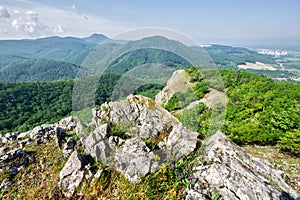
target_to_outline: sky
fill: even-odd
[[[300,46],[300,0],[294,0],[204,0],[132,0],[109,0],[105,1],[101,0],[0,0],[0,39],[27,38],[36,38],[54,35],[83,37],[96,33],[100,33],[112,38],[122,32],[138,28],[149,27],[159,27],[177,31],[203,44],[213,43],[216,44],[233,44],[237,45],[250,44],[254,45],[258,44],[269,45],[273,44],[278,45],[296,45]]]

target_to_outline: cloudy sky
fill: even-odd
[[[246,44],[289,44],[300,45],[300,1],[296,0],[250,0],[187,0],[183,1],[175,0],[154,0],[150,1],[142,0],[111,0],[107,1],[99,0],[0,0],[0,39],[17,38],[35,38],[53,35],[68,36],[87,36],[93,33],[101,33],[110,37],[116,35],[121,32],[143,27],[159,27],[171,29],[178,31],[192,38],[201,43]]]

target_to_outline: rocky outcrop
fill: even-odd
[[[142,96],[136,95],[129,95],[125,101],[105,103],[101,105],[101,109],[96,114],[97,119],[98,117],[98,122],[104,121],[116,124],[123,130],[128,132],[132,136],[136,136],[145,139],[156,137],[161,133],[166,133],[171,131],[173,126],[179,124],[179,121],[172,115],[167,111],[158,105],[152,100],[148,98]]]
[[[31,163],[35,162],[35,157],[36,155],[31,152],[28,152],[24,150],[26,146],[33,143],[37,145],[44,143],[45,144],[49,144],[51,140],[55,140],[56,146],[59,148],[61,148],[65,139],[66,134],[66,130],[74,130],[81,123],[79,118],[73,116],[61,120],[61,121],[55,124],[44,124],[36,127],[29,131],[22,133],[18,132],[8,133],[4,135],[5,136],[0,135],[0,146],[5,146],[0,148],[0,172],[9,173],[10,177],[6,179],[2,180],[1,187],[0,191],[5,189],[14,183],[14,178],[19,172],[28,167]],[[69,138],[64,146],[63,153],[64,156],[67,157],[73,152],[76,143],[73,138]]]
[[[84,161],[83,156],[76,151],[74,151],[69,158],[67,162],[62,170],[59,175],[60,179],[58,186],[63,189],[62,190],[65,196],[70,198],[73,194],[76,188],[78,187],[82,180],[84,176],[84,172],[82,170],[85,165]]]
[[[204,143],[204,147],[202,153],[206,164],[201,164],[195,168],[195,172],[194,175],[197,181],[193,188],[185,191],[184,199],[196,199],[203,198],[207,196],[211,196],[212,192],[218,193],[224,199],[265,199],[263,200],[272,199],[278,199],[282,195],[282,191],[284,191],[295,197],[297,195],[284,181],[278,172],[271,169],[267,163],[261,160],[252,157],[231,141],[222,133],[219,131],[212,136]]]
[[[189,77],[185,72],[184,70],[177,70],[177,72],[176,70],[168,81],[167,80],[167,84],[163,89],[163,90],[158,93],[155,98],[155,102],[159,105],[163,105],[167,103],[176,92],[183,92],[187,91],[187,88],[191,87],[191,83],[189,82],[190,78]]]
[[[198,133],[188,130],[172,115],[149,98],[137,95],[129,95],[126,100],[115,102],[106,103],[102,104],[100,110],[93,109],[94,121],[96,124],[96,129],[85,139],[83,139],[83,144],[87,152],[98,161],[103,162],[112,161],[108,164],[118,171],[124,174],[127,179],[131,182],[138,182],[141,178],[150,173],[157,170],[159,164],[154,162],[153,157],[154,153],[161,158],[159,160],[163,161],[167,154],[176,154],[187,155],[196,149]],[[117,126],[125,135],[132,138],[125,140],[110,132],[107,123]],[[154,143],[160,148],[152,152],[147,146],[145,141]],[[108,122],[103,124],[100,122]]]

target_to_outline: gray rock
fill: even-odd
[[[63,189],[63,194],[68,198],[72,196],[76,188],[78,187],[84,176],[84,172],[82,170],[85,164],[83,157],[76,151],[74,151],[69,158],[67,162],[62,170],[59,175],[60,179],[58,186]]]
[[[62,128],[67,131],[71,131],[75,129],[78,124],[82,124],[81,120],[76,116],[70,116],[65,118],[64,118],[57,123],[57,127],[58,126]]]
[[[18,140],[21,140],[27,137],[29,137],[31,131],[27,131],[27,132],[20,133],[17,137]]]
[[[184,127],[184,126],[180,124],[175,126],[174,126],[170,134],[167,139],[166,148],[171,154],[177,153],[181,155],[187,155],[195,150],[197,143],[197,137],[200,135],[196,132],[193,132]]]
[[[132,183],[139,182],[141,178],[151,172],[151,167],[153,154],[143,141],[139,138],[135,138],[127,140],[126,140],[124,144],[119,148],[117,149],[115,157],[115,166],[116,170],[124,174],[127,179]]]
[[[6,147],[2,147],[1,149],[0,147],[0,157],[4,156],[6,154],[7,148]]]
[[[146,139],[152,138],[157,136],[162,133],[167,134],[171,131],[173,126],[179,124],[178,118],[176,118],[167,111],[161,107],[157,105],[154,101],[146,97],[141,96],[137,95],[129,95],[126,100],[115,102],[105,103],[101,105],[101,111],[98,111],[94,114],[98,116],[99,121],[108,121],[112,123],[117,124],[120,128],[129,133],[133,136],[137,136]]]
[[[278,188],[288,192],[294,197],[298,195],[283,181],[283,180],[278,173],[270,168],[267,163],[261,161],[250,156],[238,146],[231,141],[222,133],[219,131],[209,138],[204,144],[203,155],[207,164],[203,165],[201,164],[195,168],[195,172],[194,175],[198,180],[193,189],[204,195],[209,195],[216,188],[218,192],[225,199],[279,199],[281,192]],[[192,194],[192,190],[187,190],[185,193]],[[192,198],[194,195],[188,195]]]
[[[2,181],[2,182],[0,186],[0,191],[3,191],[12,185],[14,182],[12,179],[6,178]]]
[[[188,190],[185,190],[183,194],[183,199],[186,200],[210,200],[206,197],[204,197],[206,196],[197,191],[192,189]]]
[[[84,144],[85,149],[90,155],[96,159],[96,161],[106,162],[110,157],[113,149],[111,147],[108,142],[108,138],[110,135],[109,129],[107,124],[101,124],[103,125],[98,126],[87,138],[82,141],[83,146]]]
[[[176,92],[183,92],[187,91],[188,88],[191,87],[191,83],[189,81],[190,78],[189,77],[185,72],[184,70],[177,70],[172,74],[171,78],[167,81],[167,85],[157,94],[155,98],[155,102],[159,105],[163,105],[167,103]]]
[[[69,137],[67,141],[64,145],[63,151],[63,155],[64,157],[68,157],[73,151],[76,144],[76,141],[71,137]]]
[[[125,140],[124,140],[117,136],[112,136],[110,137],[109,138],[109,145],[111,148],[115,148],[121,146],[123,143],[124,145]]]

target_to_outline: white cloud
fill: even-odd
[[[0,7],[0,18],[9,18],[10,16],[10,14],[7,9],[1,6]]]
[[[119,23],[103,18],[89,15],[79,12],[77,7],[73,3],[70,10],[64,10],[53,7],[35,3],[24,0],[4,0],[5,3],[1,3],[3,7],[0,7],[0,38],[31,38],[48,36],[52,35],[67,36],[86,36],[95,33],[101,33],[110,36],[129,29],[127,27]]]

